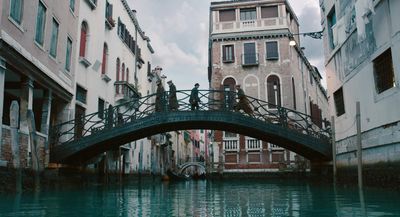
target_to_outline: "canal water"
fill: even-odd
[[[120,186],[106,187],[101,185],[97,186],[73,187],[43,191],[39,193],[24,193],[20,195],[10,194],[0,194],[0,216],[48,216],[52,217],[61,216],[277,216],[314,216],[318,217],[329,216],[400,216],[400,192],[396,191],[377,189],[365,189],[361,195],[355,187],[338,187],[334,188],[330,185],[311,183],[305,181],[281,180],[263,180],[251,181],[247,180],[227,181],[191,181],[174,183],[160,182],[155,182],[151,180],[143,180]]]

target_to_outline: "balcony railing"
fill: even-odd
[[[134,85],[129,83],[126,81],[117,81],[114,83],[115,89],[115,97],[119,98],[117,99],[127,100],[131,100],[135,98],[139,98],[140,97],[137,89]]]
[[[254,66],[259,64],[259,57],[258,53],[244,53],[246,54],[242,54],[242,66]]]
[[[279,151],[277,150],[281,151],[285,149],[281,147],[271,143],[269,143],[270,150],[275,151]]]
[[[253,138],[246,138],[246,150],[249,151],[260,151],[261,149],[261,141]]]
[[[238,138],[235,138],[231,139],[225,139],[223,140],[224,150],[227,151],[239,151],[239,142]]]

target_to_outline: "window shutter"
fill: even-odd
[[[80,52],[79,55],[80,57],[84,57],[85,56],[86,44],[86,36],[87,38],[86,28],[83,26],[82,25],[81,32],[80,48]]]
[[[223,10],[219,11],[219,21],[222,22],[230,21],[234,21],[236,20],[235,15],[235,10],[233,9],[229,10]]]
[[[270,60],[275,60],[279,59],[278,49],[278,45],[276,41],[272,42],[266,42],[267,52],[267,59]]]
[[[261,18],[273,18],[278,17],[278,7],[276,6],[270,6],[266,7],[262,7],[261,10]]]

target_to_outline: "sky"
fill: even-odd
[[[187,90],[192,88],[195,83],[200,83],[200,89],[208,89],[208,47],[209,25],[209,10],[211,2],[218,0],[128,0],[130,7],[137,11],[137,16],[139,24],[146,35],[150,37],[151,44],[155,51],[153,59],[152,67],[159,66],[163,68],[163,73],[167,76],[167,80],[173,80],[178,90]],[[300,32],[321,31],[320,18],[319,0],[289,0],[292,7],[299,20],[300,26]],[[306,48],[304,51],[311,64],[317,66],[324,79],[325,77],[324,68],[323,47],[322,40],[318,40],[307,37],[301,37],[301,46]]]

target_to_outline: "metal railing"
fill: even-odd
[[[242,62],[242,66],[251,66],[258,65],[259,63],[259,57],[258,53],[246,53],[241,55]]]
[[[141,97],[133,94],[131,100],[116,106],[110,106],[106,109],[99,112],[104,112],[104,116],[99,116],[97,112],[53,126],[50,133],[50,141],[52,145],[69,142],[113,128],[119,127],[123,125],[146,117],[157,113],[170,111],[168,103],[168,91],[158,97],[157,94],[153,94]],[[224,96],[236,96],[236,92],[213,90],[199,90],[199,97],[200,101],[198,110],[211,112],[216,111],[222,111],[236,113],[271,124],[277,125],[294,130],[318,139],[330,139],[330,123],[324,120],[323,129],[312,122],[312,116],[297,111],[279,106],[273,106],[274,110],[268,109],[271,104],[262,100],[247,96],[252,112],[248,113],[241,111],[235,111],[236,99],[232,100],[225,100],[230,98]],[[181,90],[176,92],[179,106],[178,110],[172,112],[193,112],[189,101],[191,90]],[[163,104],[160,111],[155,111],[156,96]],[[226,149],[235,149],[233,141],[231,145],[227,145]]]

